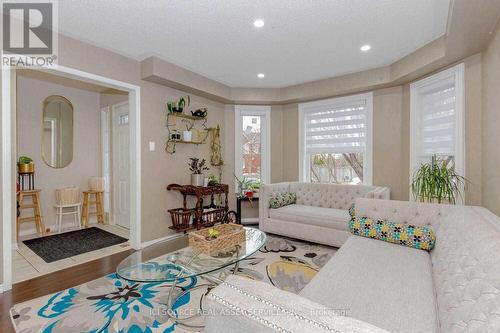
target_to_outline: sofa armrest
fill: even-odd
[[[264,219],[269,217],[269,199],[277,195],[278,194],[285,193],[290,191],[290,183],[286,182],[281,183],[269,184],[264,185],[260,188],[259,195],[259,224],[261,225]]]
[[[292,293],[281,290],[267,283],[253,280],[243,277],[232,275],[223,283],[211,291],[205,300],[205,308],[207,314],[205,332],[209,333],[234,332],[247,332],[251,333],[268,332],[369,332],[377,333],[386,331],[369,324],[350,317],[340,315],[342,310],[331,309]]]
[[[367,198],[374,199],[386,200],[390,200],[390,188],[386,187],[377,187],[372,190],[366,193],[365,197]]]

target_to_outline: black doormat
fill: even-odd
[[[23,241],[25,245],[42,258],[45,262],[49,263],[84,253],[122,243],[129,241],[124,238],[96,227],[83,229],[64,233]]]

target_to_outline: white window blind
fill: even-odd
[[[454,158],[456,171],[464,171],[464,144],[463,85],[464,65],[461,64],[411,84],[411,174],[423,163],[429,162],[434,155]]]
[[[440,155],[454,155],[456,148],[456,142],[455,138],[456,134],[456,94],[454,82],[445,82],[438,87],[422,93],[421,98],[421,132],[422,142],[421,153],[425,156],[431,156],[435,154]]]
[[[366,147],[367,129],[367,102],[366,97],[343,102],[319,105],[313,105],[304,107],[305,134],[306,143],[305,148],[307,154],[332,153],[357,153],[364,152]]]
[[[320,164],[319,160],[327,157],[318,155],[327,154],[332,158],[336,159],[339,165],[333,167],[335,175],[335,181],[344,181],[348,183],[353,180],[352,177],[357,178],[365,184],[371,185],[372,179],[372,123],[373,93],[367,93],[299,104],[299,135],[300,139],[299,154],[299,173],[301,181],[312,181],[311,175]],[[348,173],[348,177],[339,176],[344,171]],[[315,174],[314,181],[318,181]],[[349,182],[343,178],[350,178]],[[362,163],[362,169],[358,164]],[[321,176],[319,181],[323,181]],[[350,173],[348,169],[352,169]]]

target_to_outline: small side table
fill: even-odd
[[[241,203],[243,201],[249,201],[247,202],[259,201],[259,197],[254,194],[254,195],[251,199],[251,200],[246,196],[237,195],[237,224],[241,224],[241,210],[242,212]]]

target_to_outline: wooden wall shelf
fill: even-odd
[[[171,112],[167,114],[167,123],[168,137],[165,148],[165,151],[170,154],[174,154],[176,151],[176,144],[191,144],[198,145],[206,143],[206,139],[208,138],[209,132],[210,129],[206,126],[207,121],[207,117],[201,117],[193,116],[188,114]],[[177,123],[173,124],[172,123],[171,119],[176,119],[178,118],[185,123],[190,123],[194,128],[194,124],[201,122],[201,123],[196,130],[200,133],[204,132],[201,138],[197,138],[197,140],[191,141],[187,141],[181,140],[171,139],[171,134],[175,132],[179,133],[183,131]]]

